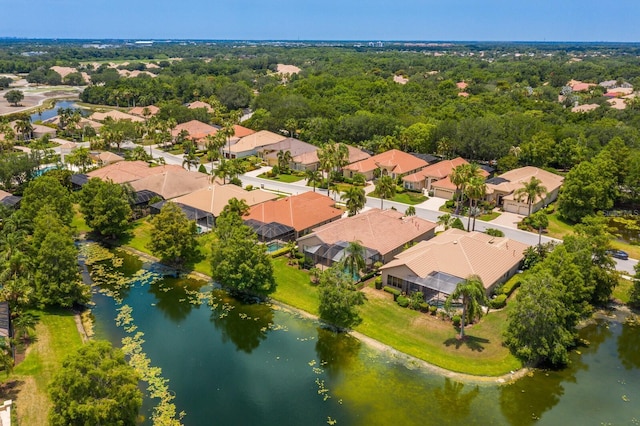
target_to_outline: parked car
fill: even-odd
[[[618,259],[627,260],[629,259],[628,253],[622,250],[614,249],[610,250],[607,250],[606,253],[611,256]]]

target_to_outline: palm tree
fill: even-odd
[[[280,150],[277,154],[278,166],[281,172],[286,174],[289,170],[289,164],[292,160],[292,156],[290,151],[288,150],[284,151]]]
[[[316,186],[317,184],[321,184],[323,179],[321,174],[318,170],[314,170],[308,169],[310,170],[306,170],[305,175],[307,182],[308,186],[310,183],[313,187],[313,191],[316,192]]]
[[[12,320],[15,336],[19,341],[22,341],[29,337],[29,333],[34,330],[37,323],[37,319],[32,313],[28,312],[24,312]]]
[[[541,238],[542,230],[549,225],[549,221],[547,216],[544,211],[539,211],[529,216],[530,224],[538,230],[539,238],[538,247],[541,247]]]
[[[318,149],[317,153],[319,160],[320,167],[326,174],[328,188],[331,182],[330,183],[331,178],[330,173],[334,167],[335,161],[335,157],[334,153],[335,149],[335,145],[331,143],[327,143],[322,147]]]
[[[250,208],[244,199],[238,199],[234,197],[229,200],[227,205],[224,209],[230,212],[236,213],[240,217],[244,216],[248,213]]]
[[[10,342],[8,338],[0,338],[0,366],[5,372],[7,376],[13,371],[14,364],[13,353]]]
[[[287,250],[289,258],[288,264],[291,265],[293,264],[293,259],[294,261],[297,251],[297,245],[295,240],[290,240],[292,241],[288,241],[285,247]]]
[[[386,175],[381,177],[377,180],[375,185],[376,189],[375,190],[377,194],[381,200],[381,211],[383,208],[383,203],[385,199],[392,198],[395,196],[396,190],[396,185],[393,179],[390,176]]]
[[[416,214],[416,210],[414,206],[409,206],[405,211],[405,216],[415,216]]]
[[[451,215],[447,213],[437,217],[437,224],[443,226],[445,231],[449,229],[455,219],[456,218]]]
[[[532,208],[534,201],[538,198],[543,199],[541,198],[547,194],[547,188],[542,185],[542,181],[538,179],[534,176],[527,182],[523,183],[523,187],[518,189],[514,193],[516,199],[519,203],[525,196],[528,204],[528,215],[531,215]]]
[[[461,299],[462,305],[462,311],[460,327],[460,338],[464,339],[464,326],[468,317],[472,321],[476,318],[481,318],[483,314],[482,304],[486,305],[488,301],[481,278],[477,275],[470,275],[464,280],[458,283],[454,292],[449,295],[445,302],[445,309],[450,310],[453,301]]]
[[[344,254],[342,261],[351,279],[355,281],[353,277],[366,267],[365,258],[366,252],[364,246],[358,241],[351,241],[345,249]]]
[[[17,121],[16,120],[15,128],[17,133],[21,134],[24,141],[30,140],[32,135],[33,127],[28,116]]]
[[[483,178],[479,177],[472,177],[467,184],[465,191],[466,196],[469,198],[469,218],[467,227],[467,231],[471,230],[475,230],[476,210],[478,202],[481,199],[486,195],[486,185]],[[472,214],[473,213],[473,227],[474,228],[470,229],[470,223]]]
[[[196,150],[194,145],[191,142],[187,148],[187,152],[184,154],[183,158],[182,167],[184,167],[186,163],[186,165],[188,170],[190,171],[192,166],[194,166],[199,163],[199,159],[196,154]]]
[[[348,211],[348,216],[353,216],[357,214],[364,207],[366,203],[366,198],[364,189],[354,186],[350,186],[346,192],[342,194],[340,198],[345,201],[346,206]]]

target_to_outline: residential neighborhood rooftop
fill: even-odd
[[[245,201],[250,206],[254,205],[278,198],[276,194],[260,190],[247,191],[238,186],[230,184],[222,185],[213,184],[207,187],[177,198],[173,201],[180,203],[211,213],[216,217],[219,216],[223,209],[232,198]]]
[[[375,155],[363,160],[345,166],[343,169],[361,173],[366,173],[382,167],[388,169],[397,175],[399,175],[428,166],[427,162],[412,155],[396,149],[393,149],[388,151]]]
[[[97,177],[103,180],[110,180],[116,183],[121,183],[130,182],[150,176],[165,173],[170,170],[181,170],[186,171],[182,167],[175,165],[165,165],[154,167],[150,167],[145,161],[120,161],[87,173],[89,178]]]

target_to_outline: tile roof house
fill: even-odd
[[[187,122],[179,124],[173,129],[171,133],[174,138],[178,136],[182,131],[186,131],[188,134],[188,138],[196,142],[200,141],[205,138],[209,135],[213,135],[218,132],[219,128],[202,122],[197,120],[192,120]]]
[[[596,84],[592,83],[586,83],[579,81],[575,80],[571,80],[568,82],[568,86],[570,86],[574,92],[579,92],[588,91],[593,87],[597,86]]]
[[[313,192],[306,192],[301,194],[265,202],[251,207],[248,214],[242,218],[246,221],[252,221],[261,224],[268,224],[275,223],[290,228],[292,232],[288,234],[288,238],[283,238],[275,235],[271,238],[260,238],[264,240],[275,239],[296,239],[307,234],[314,228],[341,218],[344,211],[336,208],[334,200],[324,195]]]
[[[150,167],[145,161],[120,161],[90,172],[86,174],[90,178],[97,177],[103,180],[110,180],[116,183],[123,183],[130,182],[150,176],[165,173],[170,170],[174,171],[181,170],[187,172],[183,168],[177,165],[165,165],[154,167]]]
[[[227,158],[242,158],[254,155],[257,155],[257,150],[264,147],[271,145],[286,139],[286,137],[266,130],[262,130],[241,138],[235,143],[230,146],[225,146],[223,149],[223,155]]]
[[[286,138],[279,142],[259,148],[257,150],[259,157],[266,161],[271,166],[278,164],[278,153],[282,151],[283,152],[289,151],[292,158],[308,153],[317,151],[317,147],[313,145],[294,138]]]
[[[425,300],[433,304],[441,303],[455,290],[457,283],[472,275],[477,275],[481,278],[488,296],[497,284],[505,282],[518,271],[521,265],[527,245],[523,243],[503,237],[495,237],[479,232],[468,232],[456,229],[449,229],[427,241],[423,241],[399,254],[381,269],[383,284],[399,288],[408,294],[421,290],[425,296]]]
[[[202,189],[206,189],[210,184],[210,176],[204,173],[187,171],[181,168],[179,169],[170,169],[160,174],[149,176],[130,182],[133,189],[137,192],[145,190],[150,191],[160,196],[166,200],[172,199]]]
[[[319,164],[318,151],[316,150],[307,152],[294,156],[292,160],[292,169],[300,171],[313,170],[319,170]],[[348,150],[348,159],[349,163],[353,163],[364,160],[370,157],[370,154],[350,145],[346,145]]]
[[[411,244],[434,237],[436,224],[414,216],[406,217],[400,212],[392,210],[371,209],[354,216],[343,218],[316,228],[311,233],[298,239],[299,249],[306,255],[314,259],[314,263],[329,266],[336,262],[341,260],[343,251],[350,241],[359,241],[366,249],[366,260],[368,267],[377,261],[388,262],[408,244]]]
[[[348,178],[352,178],[354,174],[359,173],[364,175],[367,180],[373,180],[375,169],[381,169],[383,174],[387,174],[394,178],[405,176],[419,171],[428,166],[427,162],[412,155],[396,149],[393,149],[357,162],[348,165],[343,168],[343,175]]]
[[[240,138],[256,133],[254,130],[236,124],[236,125],[233,126],[234,130],[234,137],[236,138]]]
[[[174,199],[173,201],[211,213],[214,217],[218,217],[231,198],[235,198],[245,201],[250,207],[254,205],[278,198],[276,194],[260,190],[247,191],[240,187],[232,184],[222,185],[215,184]]]
[[[487,187],[487,201],[493,201],[505,211],[522,215],[527,215],[529,211],[529,206],[525,195],[519,202],[514,194],[515,191],[521,188],[534,177],[542,182],[540,184],[546,188],[547,194],[534,200],[531,211],[532,213],[547,205],[556,199],[560,188],[564,179],[563,177],[541,169],[531,166],[527,166],[506,172],[501,175],[492,178],[486,181]]]
[[[119,162],[125,160],[124,157],[118,155],[114,153],[107,151],[102,151],[98,152],[91,152],[89,155],[91,159],[100,165],[103,166]],[[60,147],[63,149],[63,146]]]
[[[209,112],[210,112],[214,111],[210,104],[207,103],[202,101],[196,101],[191,103],[190,102],[187,106],[189,109],[204,108]]]
[[[157,114],[160,110],[160,108],[154,105],[149,105],[143,107],[139,106],[133,108],[128,111],[129,114],[134,115],[145,118],[145,109],[147,109],[151,117]]]
[[[116,110],[112,110],[107,112],[95,112],[88,118],[93,121],[97,121],[101,122],[108,118],[115,120],[129,120],[133,122],[142,122],[145,120],[138,116],[129,114]]]
[[[435,197],[451,199],[455,191],[456,187],[450,181],[449,176],[453,169],[461,165],[469,164],[467,161],[460,157],[450,160],[443,160],[428,166],[416,173],[403,177],[403,184],[406,189],[413,190],[424,190],[429,191],[433,190],[433,194]],[[488,177],[489,173],[483,170],[481,172],[484,177]]]

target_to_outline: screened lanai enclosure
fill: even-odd
[[[437,271],[433,271],[425,277],[412,276],[408,276],[404,279],[398,278],[391,275],[388,276],[386,284],[400,289],[407,294],[419,291],[423,293],[425,302],[438,306],[442,306],[449,295],[453,293],[460,282],[464,281],[464,279],[447,273]]]
[[[304,246],[303,253],[313,260],[313,264],[329,267],[346,257],[345,251],[349,244],[347,241],[339,241],[332,244],[325,243],[313,246]],[[364,259],[366,265],[366,269],[370,269],[375,262],[379,261],[383,258],[378,251],[364,247],[365,251]]]
[[[276,222],[265,223],[252,219],[244,221],[244,224],[252,228],[257,235],[259,240],[263,242],[268,242],[277,240],[280,241],[290,241],[295,240],[296,236],[295,230],[293,227]]]
[[[175,204],[179,207],[189,220],[195,221],[198,228],[198,233],[208,232],[213,228],[215,224],[213,215],[209,212],[176,202]],[[151,205],[151,214],[158,214],[164,205],[170,201],[162,201]]]

